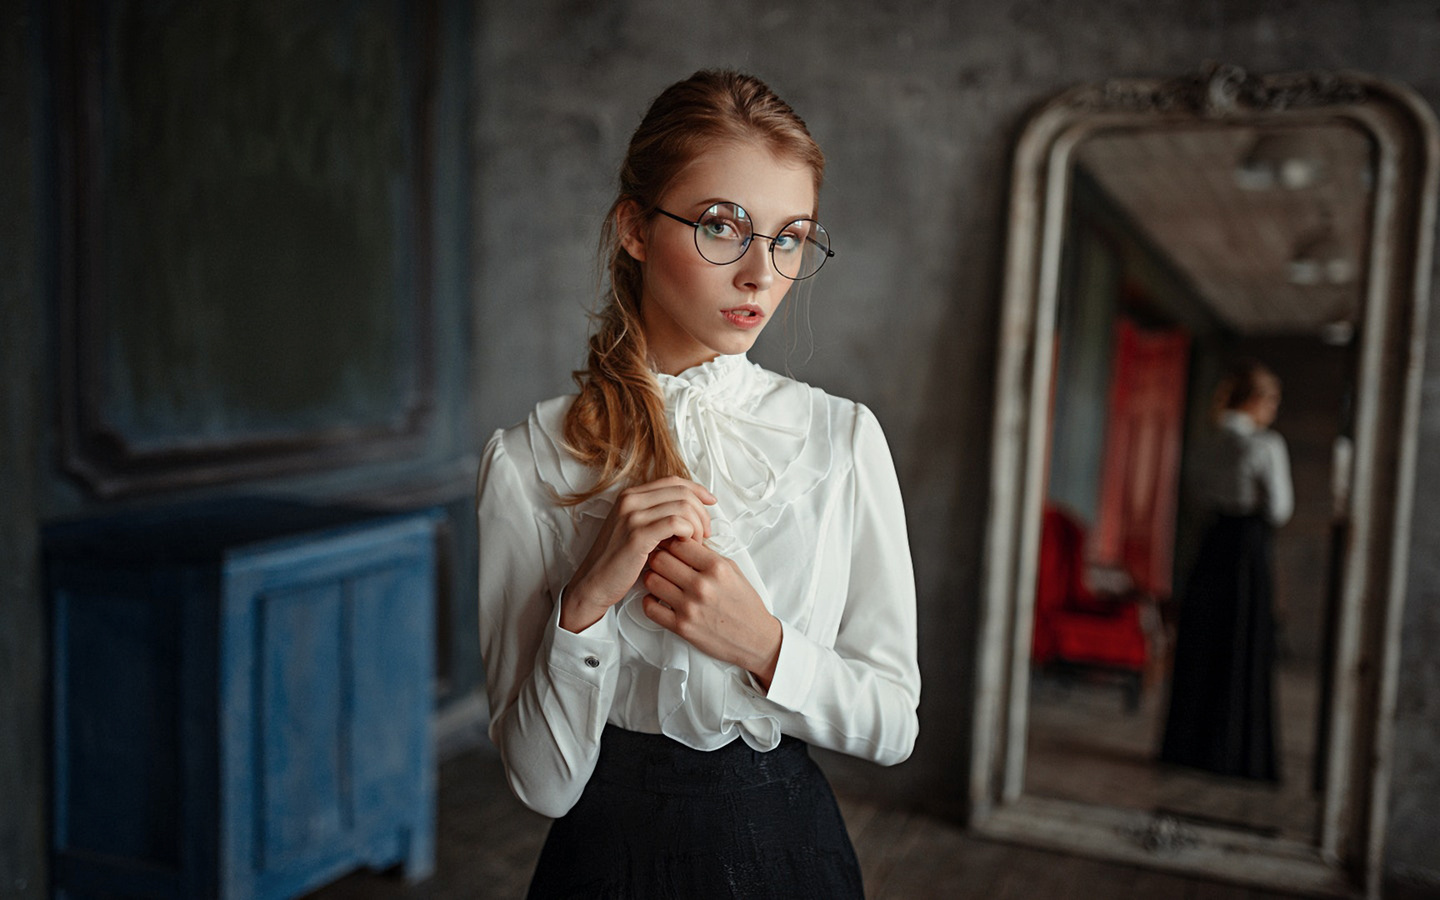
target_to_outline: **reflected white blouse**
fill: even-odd
[[[868,408],[762,369],[741,355],[720,357],[675,376],[658,375],[674,437],[693,478],[712,492],[710,546],[736,563],[782,625],[781,654],[767,694],[743,668],[713,659],[645,617],[638,585],[599,621],[578,635],[559,627],[559,596],[608,515],[618,487],[574,507],[559,506],[554,497],[590,486],[594,475],[565,451],[561,434],[571,396],[544,401],[520,424],[496,432],[487,444],[478,477],[480,635],[491,713],[490,736],[500,750],[511,787],[526,805],[548,816],[562,816],[577,801],[595,766],[603,725],[665,735],[696,749],[713,750],[739,738],[758,751],[774,749],[783,734],[887,765],[907,759],[918,731],[915,592],[902,503],[892,460],[879,424]]]
[[[1280,434],[1267,428],[1259,428],[1247,414],[1231,410],[1222,414],[1219,428],[1208,451],[1202,459],[1200,476],[1203,495],[1209,506],[1223,512],[1238,514],[1262,514],[1272,525],[1279,526],[1287,522],[1293,513],[1294,501],[1287,445]]]

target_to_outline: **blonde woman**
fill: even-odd
[[[668,88],[655,100],[631,140],[602,241],[611,283],[576,394],[540,403],[526,421],[496,433],[485,450],[478,485],[481,638],[492,717],[490,731],[517,797],[554,821],[531,884],[531,897],[862,897],[860,871],[829,786],[806,752],[811,744],[891,765],[908,757],[918,730],[914,587],[902,505],[891,457],[878,422],[865,407],[762,369],[745,356],[796,282],[812,277],[834,254],[816,213],[825,159],[800,118],[761,81],[739,73],[704,71]]]
[[[1223,775],[1274,782],[1279,780],[1272,677],[1275,637],[1272,546],[1274,529],[1287,522],[1293,511],[1293,496],[1288,453],[1284,439],[1270,428],[1280,407],[1281,383],[1274,373],[1256,361],[1241,361],[1217,390],[1217,427],[1199,462],[1201,493],[1211,518],[1181,598],[1169,705],[1161,752],[1161,760]]]

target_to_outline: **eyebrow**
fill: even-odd
[[[752,211],[742,203],[728,197],[714,197],[692,204],[699,211],[703,211],[715,205],[722,203],[729,203],[744,209],[748,214]],[[815,214],[811,212],[795,214],[782,218],[782,226],[804,219],[813,219]],[[749,216],[751,222],[755,222],[755,216]]]

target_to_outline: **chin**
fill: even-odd
[[[748,353],[758,341],[753,338],[747,340],[724,344],[713,348],[718,353],[722,355],[735,355]]]

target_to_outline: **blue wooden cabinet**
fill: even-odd
[[[380,516],[266,500],[234,501],[54,526],[46,530],[46,574],[52,614],[52,880],[58,897],[281,898],[297,896],[357,867],[403,866],[407,878],[422,879],[433,869],[434,761],[431,734],[435,584],[434,515]]]

